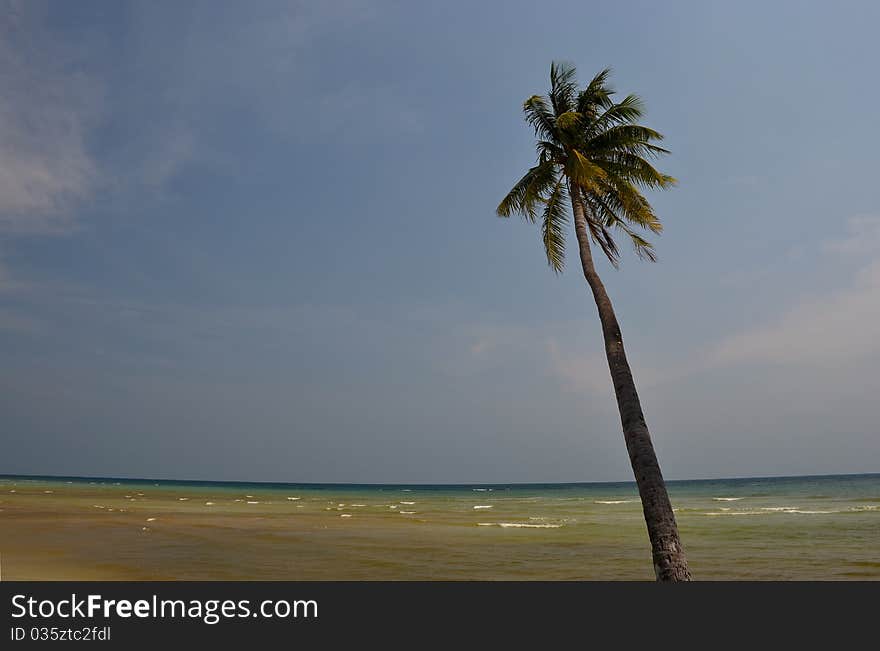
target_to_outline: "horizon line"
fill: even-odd
[[[510,486],[569,485],[636,484],[635,479],[616,481],[544,481],[522,482],[440,482],[436,483],[424,482],[316,482],[229,480],[207,479],[177,479],[137,477],[70,475],[12,474],[0,473],[0,479],[14,479],[87,480],[141,482],[170,482],[184,484],[221,484],[315,486],[369,486],[439,487],[483,486],[487,487]],[[859,472],[855,473],[836,473],[793,475],[741,476],[721,477],[705,477],[681,479],[667,479],[665,483],[748,480],[799,479],[815,478],[880,476],[880,472]]]

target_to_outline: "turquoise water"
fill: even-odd
[[[26,578],[78,577],[160,579],[652,579],[650,553],[640,504],[634,483],[475,485],[321,485],[0,476],[0,529],[4,550],[4,576]],[[706,579],[880,579],[880,474],[865,475],[674,481],[667,483],[694,575]],[[53,561],[55,575],[46,575],[41,557]]]

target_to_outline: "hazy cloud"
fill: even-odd
[[[42,334],[45,330],[45,325],[39,320],[10,309],[0,308],[0,331],[10,331],[19,334]]]
[[[86,138],[89,123],[97,113],[99,93],[95,82],[79,70],[65,68],[65,58],[54,47],[46,47],[50,41],[41,30],[37,16],[27,4],[7,2],[2,5],[4,17],[0,19],[0,83],[4,89],[0,97],[0,232],[38,234],[64,232],[74,226],[70,210],[74,204],[91,196],[97,182],[97,167],[88,150]]]
[[[801,304],[791,307],[777,319],[726,339],[719,344],[711,356],[712,362],[722,364],[752,362],[837,366],[852,360],[880,353],[880,340],[877,336],[877,325],[880,321],[880,219],[873,217],[858,217],[849,221],[849,237],[827,243],[823,248],[827,254],[857,256],[863,260],[858,272],[848,285],[825,295],[812,297]]]

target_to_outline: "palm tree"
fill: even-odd
[[[537,164],[526,173],[497,207],[497,214],[503,218],[518,213],[533,223],[540,220],[543,244],[549,264],[557,274],[563,270],[566,227],[569,219],[567,205],[570,201],[582,270],[594,297],[602,327],[607,358],[616,396],[626,445],[640,495],[652,549],[654,569],[658,581],[690,581],[690,574],[673,512],[624,349],[621,332],[612,304],[592,261],[591,240],[616,268],[621,255],[614,236],[627,238],[640,258],[656,261],[652,244],[635,230],[642,229],[658,235],[663,226],[639,188],[664,189],[676,184],[673,178],[656,170],[648,160],[669,152],[655,144],[662,139],[661,134],[637,123],[642,114],[642,102],[632,94],[615,103],[612,99],[614,92],[608,85],[609,69],[603,70],[582,90],[578,90],[574,67],[553,63],[550,70],[551,86],[548,96],[531,96],[522,108],[537,137]]]

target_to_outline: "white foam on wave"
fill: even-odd
[[[208,501],[209,502],[205,502],[205,505],[211,506],[209,505],[214,505],[214,502]]]
[[[181,497],[177,499],[180,501],[187,501],[190,499],[186,497]]]
[[[793,509],[785,511],[785,513],[802,514],[827,514],[838,513],[841,511],[833,510],[808,510]]]
[[[713,497],[712,499],[715,501],[738,501],[744,499],[741,497]]]
[[[472,490],[476,492],[490,492],[494,490],[490,488],[489,488],[473,488]]]
[[[493,505],[477,505],[473,506],[474,511],[475,510],[485,509],[489,509],[493,508]]]
[[[156,518],[155,517],[151,517],[146,519],[147,522],[152,522],[156,520]]]
[[[413,505],[416,503],[413,501],[401,501],[400,504],[405,505]]]
[[[619,504],[632,503],[637,500],[597,500],[593,503],[600,504],[612,505]]]
[[[294,501],[301,500],[301,498],[299,497],[287,497],[286,499],[290,501]]]
[[[794,507],[763,507],[759,510],[725,510],[723,509],[719,512],[707,512],[702,515],[713,516],[764,515],[781,514],[806,514],[810,515],[819,514],[829,514],[840,513],[843,511],[837,510],[813,510],[801,509]]]
[[[341,514],[340,517],[344,518],[348,518],[352,517],[351,514]]]
[[[818,510],[802,509],[796,506],[785,506],[783,507],[762,507],[760,511],[775,513],[800,514],[827,514],[840,513],[844,511],[831,509],[832,510]],[[850,510],[861,510],[859,509],[847,509]]]
[[[257,501],[248,501],[247,504],[258,504],[261,502]]]
[[[407,515],[417,513],[414,511],[397,511],[401,514],[407,514]]]
[[[528,523],[511,523],[507,522],[487,523],[481,523],[477,523],[477,526],[495,526],[503,528],[560,528],[563,526],[559,524],[548,524],[544,523],[540,524]]]

